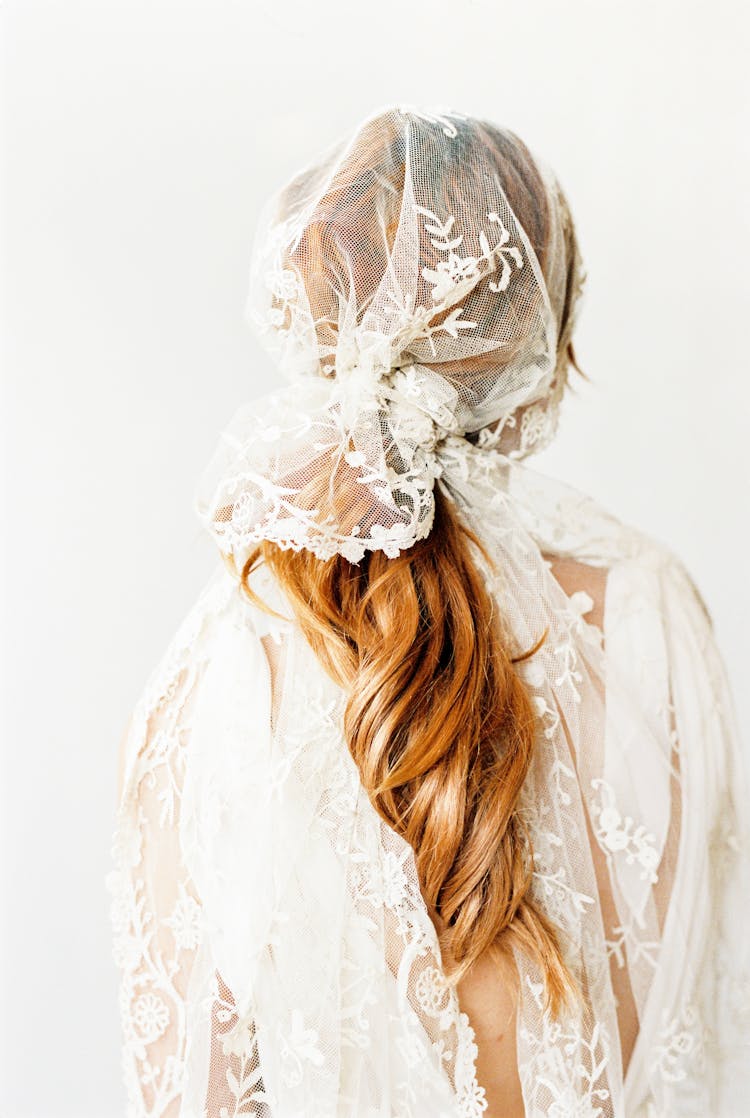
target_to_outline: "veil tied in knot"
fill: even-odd
[[[449,494],[456,461],[474,445],[517,457],[539,447],[550,434],[564,375],[558,352],[558,317],[569,267],[563,253],[563,202],[554,176],[513,134],[456,113],[432,114],[400,107],[368,118],[349,142],[341,142],[271,199],[260,219],[253,258],[248,316],[289,384],[241,408],[226,431],[198,492],[198,508],[224,552],[240,562],[263,539],[285,548],[307,548],[323,560],[339,553],[356,564],[368,550],[382,550],[391,558],[429,534],[434,518],[434,488],[437,478]],[[534,231],[546,270],[506,191],[508,149],[515,151],[516,176],[507,183],[527,205],[535,194]]]

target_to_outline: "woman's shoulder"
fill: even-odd
[[[553,573],[567,593],[582,591],[591,595],[603,623],[606,600],[613,604],[616,597],[624,609],[627,598],[648,598],[655,609],[663,614],[681,600],[687,609],[697,608],[704,624],[711,626],[710,614],[690,567],[676,548],[654,534],[621,517],[596,498],[561,481],[524,468],[515,472],[512,483],[524,525],[551,565]]]
[[[186,713],[199,690],[207,665],[218,656],[235,634],[241,634],[243,640],[267,644],[266,637],[278,641],[284,626],[284,617],[266,611],[243,591],[239,581],[223,562],[219,561],[174,630],[162,653],[146,675],[144,684],[134,704],[119,747],[118,797],[120,801],[135,789],[154,761],[166,762],[171,754],[179,753],[186,723]],[[262,599],[278,608],[278,590],[262,575],[253,582]]]
[[[222,563],[215,568],[176,627],[161,656],[147,677],[147,681],[137,705],[147,711],[159,705],[174,689],[175,681],[188,665],[199,659],[204,652],[206,640],[217,620],[226,615],[231,607],[237,608],[240,603],[234,581]]]
[[[654,627],[667,631],[673,628],[676,616],[689,625],[693,633],[707,639],[713,635],[712,617],[692,571],[677,550],[644,532],[629,528],[630,543],[626,551],[600,555],[543,552],[555,580],[570,598],[577,595],[585,601],[584,619],[611,640],[616,633],[627,632],[636,655]]]
[[[663,624],[669,628],[678,613],[683,620],[688,620],[693,630],[709,634],[713,633],[713,621],[693,570],[678,549],[650,533],[628,525],[630,545],[624,554],[614,557],[607,573],[607,611],[612,625],[623,615],[637,614],[649,608],[658,614]]]
[[[577,551],[596,559],[609,556],[614,557],[647,547],[652,537],[620,515],[604,500],[560,477],[532,468],[524,462],[514,462],[506,465],[503,487],[512,501],[527,531],[541,543],[549,545],[550,550]]]

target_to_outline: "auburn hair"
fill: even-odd
[[[516,649],[483,578],[479,558],[494,564],[450,500],[436,487],[434,524],[429,535],[393,559],[376,550],[356,564],[339,555],[323,561],[307,550],[287,550],[265,540],[250,554],[239,575],[245,592],[257,603],[248,578],[258,563],[265,562],[282,587],[305,636],[324,668],[346,691],[344,735],[366,791],[376,811],[413,849],[422,895],[438,931],[445,973],[455,983],[484,951],[507,957],[515,945],[539,964],[545,980],[547,1005],[557,1015],[577,986],[564,961],[558,932],[531,896],[533,853],[530,838],[518,810],[519,796],[532,760],[538,728],[530,696],[516,669],[517,662],[536,653],[546,634],[530,649]],[[545,188],[526,147],[515,135],[484,125],[484,142],[492,146],[506,193],[544,268],[549,232]],[[306,229],[292,261],[305,286],[318,335],[335,342],[336,307],[326,275],[345,273],[329,228],[312,222]],[[569,331],[576,284],[581,283],[572,222],[567,220],[563,231],[567,255],[567,291],[560,307],[558,369],[578,368]],[[363,176],[388,175],[395,186],[391,229],[395,236],[404,168],[392,150],[378,152],[365,144],[349,158],[362,160]],[[361,181],[346,199],[336,194],[337,214],[347,207],[350,219],[366,209]],[[361,222],[352,221],[370,268],[374,249]]]

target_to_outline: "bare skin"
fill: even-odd
[[[500,965],[485,955],[480,957],[458,984],[457,991],[461,1008],[467,1013],[474,1030],[478,1049],[477,1080],[485,1089],[488,1105],[484,1118],[524,1118],[525,1112],[516,1060],[516,1018],[518,999],[517,986],[509,964]],[[593,600],[593,607],[585,617],[587,622],[601,629],[603,625],[606,570],[586,566],[571,559],[544,556],[552,562],[552,573],[568,595],[580,590],[586,591]],[[631,1050],[634,1033],[629,1044]]]

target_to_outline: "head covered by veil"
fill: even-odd
[[[323,559],[338,553],[356,562],[370,549],[395,555],[429,533],[433,520],[435,483],[450,493],[450,461],[467,443],[496,448],[513,459],[540,449],[552,437],[570,362],[575,363],[571,339],[584,275],[569,210],[555,175],[513,132],[461,114],[393,107],[374,114],[271,198],[262,215],[255,240],[247,314],[290,385],[238,411],[201,486],[200,507],[225,553],[236,560],[263,538],[286,548],[307,548]]]

